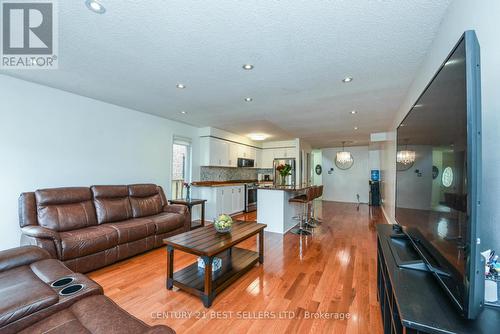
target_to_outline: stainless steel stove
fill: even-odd
[[[246,184],[245,185],[245,212],[249,212],[256,211],[257,209],[257,189],[258,185],[255,183],[248,183]]]

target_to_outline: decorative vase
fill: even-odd
[[[282,186],[286,186],[286,176],[281,175],[281,184]]]

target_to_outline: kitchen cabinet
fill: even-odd
[[[262,158],[261,164],[260,168],[273,168],[273,163],[274,159],[285,158],[297,158],[296,153],[296,148],[290,147],[286,147],[288,148],[269,148],[263,149],[261,154]]]
[[[201,157],[200,165],[203,166],[228,167],[237,167],[237,162],[238,158],[252,159],[256,162],[256,168],[258,164],[257,159],[257,148],[252,147],[215,138],[209,137],[202,137],[200,140],[200,147]]]
[[[207,199],[206,206],[206,214],[207,220],[212,221],[217,218],[221,214],[226,214],[230,215],[245,211],[245,189],[244,185],[236,185],[238,186],[196,187],[197,191],[196,193],[201,198]]]
[[[229,166],[233,167],[237,167],[237,160],[240,156],[239,155],[239,145],[235,143],[228,143],[229,145]]]
[[[229,142],[214,138],[204,137],[200,139],[200,143],[201,159],[200,164],[203,166],[220,166],[225,167],[230,166],[229,147]]]
[[[241,212],[245,210],[245,186],[241,185],[243,186],[234,186],[232,192],[232,196],[233,200],[232,205],[232,212]]]
[[[274,153],[273,149],[263,149],[262,152],[262,160],[261,167],[264,168],[273,168]]]

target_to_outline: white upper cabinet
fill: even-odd
[[[200,164],[201,166],[232,167],[237,167],[237,158],[254,159],[256,168],[259,164],[257,160],[257,153],[258,149],[253,147],[211,137],[200,137],[200,143],[201,159]]]
[[[203,137],[200,140],[200,145],[201,157],[200,166],[222,166],[224,167],[231,166],[230,151],[229,142],[215,138]]]
[[[262,152],[262,160],[261,167],[264,168],[273,168],[274,153],[273,149],[263,149]]]
[[[229,146],[228,142],[222,140],[216,139],[212,139],[210,142],[209,153],[210,151],[210,166],[230,166],[229,151]]]
[[[229,166],[233,167],[237,167],[237,160],[239,156],[239,145],[235,143],[228,143],[229,145]]]
[[[272,148],[262,149],[261,156],[261,165],[258,167],[265,168],[273,168],[273,160],[283,158],[296,158],[296,149],[292,147],[287,148]]]
[[[298,158],[297,153],[297,149],[294,147],[290,147],[270,148],[260,149],[246,145],[210,137],[200,137],[200,144],[201,158],[200,165],[203,166],[228,167],[237,167],[238,158],[250,159],[254,160],[254,166],[258,168],[273,168],[273,160],[279,158]]]

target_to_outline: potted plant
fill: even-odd
[[[279,173],[281,178],[281,185],[284,186],[286,185],[286,177],[290,175],[291,175],[292,166],[289,164],[281,164],[277,166],[276,169]]]
[[[228,233],[230,232],[232,228],[233,222],[232,218],[230,216],[226,214],[221,214],[218,218],[214,220],[214,226],[218,233]]]

